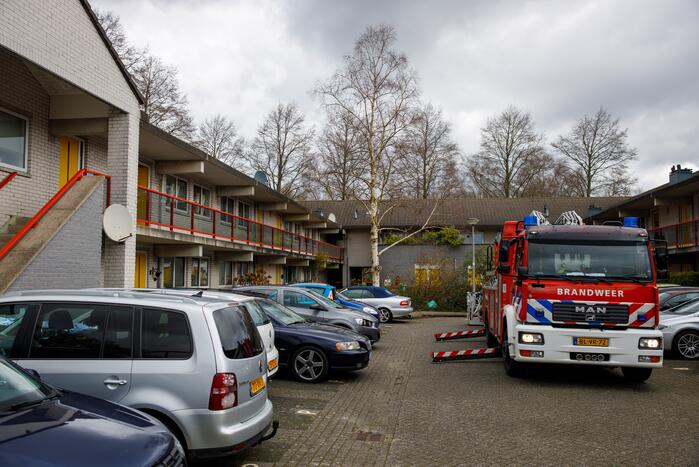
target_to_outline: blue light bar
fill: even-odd
[[[623,226],[626,227],[631,227],[638,228],[639,226],[639,218],[637,217],[626,217],[624,218],[623,219]]]
[[[538,218],[534,215],[528,215],[524,217],[524,226],[526,227],[539,225]]]

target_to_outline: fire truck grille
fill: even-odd
[[[628,305],[610,304],[595,304],[573,303],[553,303],[552,310],[552,316],[554,321],[582,322],[596,322],[622,324],[628,324]]]

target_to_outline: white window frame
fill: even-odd
[[[249,203],[238,200],[236,204],[236,213],[238,217],[238,226],[242,228],[247,228],[248,222],[253,220],[254,215],[253,210],[253,204]],[[240,209],[241,205],[248,207],[248,215],[244,216],[240,214]],[[248,220],[239,219],[241,218],[247,219]]]
[[[164,278],[162,275],[159,279],[161,288],[172,288],[174,289],[179,288],[186,287],[186,257],[169,256],[167,257],[161,257],[158,259],[159,263],[159,267],[160,271],[164,271],[164,264],[165,260],[170,259],[172,266],[172,283],[171,287],[166,287],[164,282]],[[182,272],[182,285],[178,287],[177,283],[176,276],[179,270],[176,268],[177,258],[182,258],[183,271]]]
[[[220,200],[220,207],[221,211],[232,214],[230,215],[220,215],[222,216],[221,220],[222,224],[228,225],[232,224],[237,215],[236,210],[236,200],[228,196],[221,196],[219,202]],[[227,222],[223,216],[227,216],[230,220]],[[224,200],[226,200],[226,207],[224,210]],[[231,211],[227,208],[232,208]]]
[[[211,262],[209,257],[193,257],[192,262],[190,274],[190,286],[200,288],[209,288],[211,281]],[[200,285],[200,280],[201,276],[200,273],[201,265],[202,261],[206,261],[207,265],[207,285]],[[195,269],[195,262],[197,262],[197,282],[196,284],[192,282],[192,274]]]
[[[28,172],[28,156],[29,134],[29,118],[23,115],[17,113],[5,108],[0,107],[0,111],[1,111],[10,115],[18,118],[24,120],[25,124],[24,145],[24,167],[19,167],[4,163],[0,161],[0,167],[6,168],[15,171],[26,173]]]
[[[179,177],[175,175],[163,175],[163,191],[168,194],[176,196],[188,200],[189,198],[189,181],[183,178]],[[177,191],[177,183],[174,184],[175,189],[175,193],[167,193],[167,177],[172,177],[176,182],[181,181],[185,183],[185,190],[186,192],[184,197],[178,196]],[[185,202],[185,210],[178,208],[179,200],[172,200],[174,203],[174,211],[181,213],[189,213],[188,209],[192,206]],[[169,200],[172,198],[166,198]]]
[[[213,191],[206,187],[193,183],[192,201],[199,204],[212,208],[213,202],[212,195]],[[212,219],[212,213],[211,209],[205,209],[194,206],[194,212],[195,216],[206,219]],[[201,199],[199,200],[196,199],[196,189],[200,189],[200,198],[203,198],[204,191],[207,191],[209,195],[209,205],[206,205]],[[196,211],[199,210],[199,212]]]

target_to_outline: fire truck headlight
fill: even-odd
[[[638,347],[641,349],[647,349],[654,350],[662,348],[662,338],[640,338]]]
[[[543,334],[538,333],[520,332],[519,335],[519,343],[528,344],[544,344],[544,339]]]

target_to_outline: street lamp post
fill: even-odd
[[[468,218],[467,222],[472,228],[471,236],[472,250],[472,263],[471,274],[472,288],[471,301],[469,313],[469,326],[472,320],[475,313],[475,293],[476,289],[475,278],[476,269],[475,246],[475,227],[479,222],[479,218]]]

